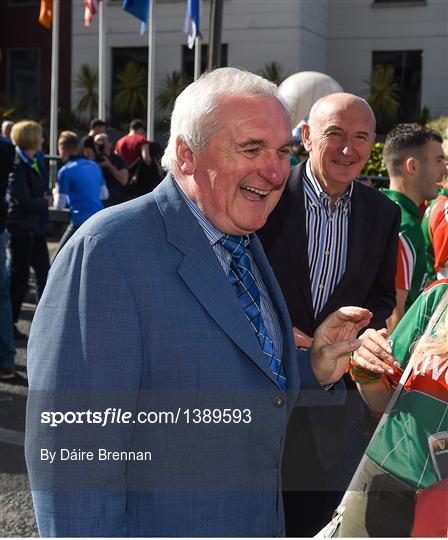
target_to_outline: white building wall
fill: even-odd
[[[448,0],[428,0],[417,5],[399,4],[392,6],[375,6],[371,0],[224,0],[222,42],[228,44],[228,63],[257,72],[267,63],[277,61],[290,73],[309,70],[326,72],[342,85],[345,90],[365,96],[367,89],[366,80],[370,77],[372,50],[423,50],[422,93],[422,104],[430,107],[433,117],[448,113]],[[181,69],[182,46],[187,42],[182,30],[187,0],[157,0],[156,60],[155,79],[157,88],[166,73]],[[136,47],[147,46],[147,34],[140,36],[138,20],[122,10],[120,1],[106,3],[108,105],[112,97],[111,83],[112,47]],[[98,16],[94,17],[90,29],[83,28],[83,0],[73,0],[72,83],[78,73],[81,64],[86,63],[96,68],[98,60]],[[202,32],[206,43],[208,39],[209,2],[203,0]],[[71,102],[74,109],[78,99],[74,83]]]
[[[328,59],[328,74],[336,79],[346,91],[367,95],[367,85],[365,81],[371,76],[372,51],[423,50],[422,67],[422,106],[426,105],[430,108],[433,117],[448,114],[448,2],[444,0],[430,0],[416,4],[374,5],[371,0],[334,0],[329,3]]]
[[[299,57],[296,71],[314,71],[327,72],[327,52],[328,16],[328,6],[333,0],[303,0],[300,2],[301,8],[301,21],[299,41]]]
[[[262,69],[265,63],[276,61],[282,64],[285,70],[293,73],[301,69],[299,63],[299,56],[301,29],[301,4],[299,0],[265,0],[257,2],[253,0],[225,0],[224,7],[222,42],[228,44],[228,64],[238,66],[257,72]],[[182,31],[186,8],[186,0],[170,2],[166,1],[157,5],[156,50],[155,84],[156,88],[165,75],[175,70],[181,70],[182,58],[182,47],[186,42],[186,36]],[[123,11],[120,3],[106,3],[106,12],[105,23],[107,35],[107,73],[109,93],[108,104],[111,99],[111,83],[112,47],[136,47],[147,46],[147,34],[139,36],[140,23],[137,19]],[[84,9],[82,0],[73,0],[73,35],[72,80],[73,84],[82,64],[87,63],[96,69],[98,64],[98,17],[95,16],[89,28],[83,28],[83,19]],[[204,38],[207,43],[208,33],[209,2],[204,1],[201,25]],[[72,108],[76,105],[78,98],[74,90],[72,97]]]

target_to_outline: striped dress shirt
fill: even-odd
[[[250,251],[250,242],[246,251],[251,261],[254,277],[260,290],[260,309],[262,318],[271,340],[279,353],[279,358],[282,358],[283,338],[280,323],[275,309],[270,298],[260,273]],[[220,238],[224,236],[224,233],[218,231],[186,193],[175,179],[175,184],[185,202],[203,230],[215,253],[227,277],[228,276],[232,259],[229,253],[219,242]]]
[[[354,183],[351,183],[345,194],[336,200],[335,209],[331,209],[331,197],[324,191],[312,172],[309,160],[304,170],[304,195],[306,219],[306,230],[308,241],[308,257],[310,273],[311,289],[314,313],[316,317],[323,308],[345,272],[346,264],[348,240],[348,229],[351,206],[351,197]]]

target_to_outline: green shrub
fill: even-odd
[[[382,157],[382,153],[384,145],[385,144],[381,142],[377,142],[373,146],[370,157],[361,173],[362,175],[377,176],[382,176],[387,177],[388,173],[386,168]]]
[[[440,117],[431,121],[427,123],[427,127],[429,127],[440,133],[442,137],[447,138],[448,138],[448,117],[446,116],[444,117]]]

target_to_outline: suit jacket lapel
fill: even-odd
[[[266,264],[266,258],[261,243],[256,235],[251,235],[251,251],[269,295],[276,309],[282,331],[283,339],[283,348],[282,361],[287,380],[287,386],[288,390],[295,390],[299,384],[299,378],[297,373],[298,365],[296,361],[297,357],[297,352],[292,335],[292,325],[284,297],[281,291],[280,287],[270,266]]]
[[[285,255],[288,259],[287,264],[291,266],[292,270],[291,274],[305,304],[304,308],[310,313],[314,313],[312,302],[310,276],[308,256],[308,240],[306,232],[306,217],[303,186],[303,177],[304,163],[292,169],[291,175],[286,190],[283,203],[284,207],[280,209],[284,220],[284,230],[288,251]]]
[[[154,193],[159,208],[164,219],[167,231],[167,240],[185,254],[178,268],[178,273],[192,293],[215,321],[247,356],[276,384],[276,380],[267,363],[254,332],[249,324],[234,292],[204,232],[182,199],[171,178],[166,178]]]

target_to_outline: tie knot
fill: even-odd
[[[245,254],[248,241],[247,237],[243,236],[231,235],[224,235],[219,239],[219,243],[230,253],[233,259],[238,260]]]

